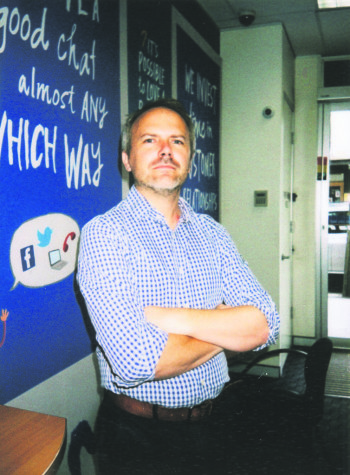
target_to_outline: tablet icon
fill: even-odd
[[[58,270],[62,269],[67,263],[67,262],[61,259],[61,254],[59,249],[56,249],[49,252],[49,259],[51,268]]]

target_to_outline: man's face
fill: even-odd
[[[129,156],[123,151],[122,157],[126,170],[132,172],[135,180],[135,185],[139,188],[147,188],[163,195],[168,195],[178,191],[186,179],[190,168],[190,142],[188,130],[184,121],[177,113],[165,108],[156,108],[144,113],[135,123],[132,128],[131,152]]]

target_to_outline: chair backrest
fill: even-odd
[[[323,412],[324,395],[327,371],[331,357],[333,345],[329,338],[321,338],[314,343],[310,349],[306,358],[305,365],[305,376],[306,386],[305,397],[309,405],[310,416],[316,424],[321,417]]]

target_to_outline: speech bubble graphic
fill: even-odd
[[[35,288],[52,284],[61,281],[73,273],[76,267],[77,255],[80,233],[79,227],[75,220],[67,215],[59,213],[51,213],[49,214],[36,217],[25,222],[17,229],[13,235],[10,248],[10,257],[11,267],[15,280],[12,290],[20,283],[25,286]]]

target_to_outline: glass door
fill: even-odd
[[[318,177],[317,188],[318,194],[319,244],[319,288],[321,322],[320,335],[331,337],[336,347],[349,348],[350,344],[350,205],[350,102],[325,104],[321,106],[322,126],[321,137],[322,135],[321,155],[318,159]]]

